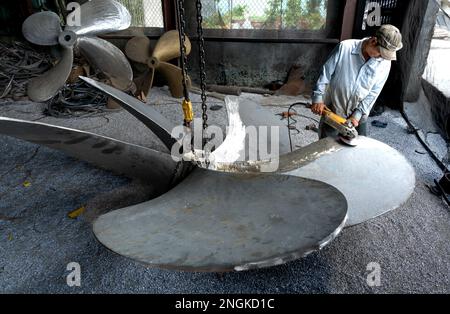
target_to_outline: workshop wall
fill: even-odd
[[[402,29],[404,40],[404,48],[399,54],[399,64],[401,68],[401,80],[405,86],[404,91],[403,100],[409,102],[414,102],[418,100],[421,88],[421,79],[425,69],[429,53],[437,15],[439,8],[435,1],[423,0],[411,0],[410,4],[405,16],[405,20]]]
[[[423,109],[432,112],[433,119],[441,134],[445,139],[450,140],[450,99],[441,91],[429,82],[425,81],[422,77],[426,66],[439,8],[435,1],[412,0],[403,27],[406,50],[400,54],[401,58],[399,62],[402,69],[402,74],[401,79],[407,86],[404,93],[404,100],[408,102],[416,102],[419,98],[420,92],[423,90],[428,101],[420,104],[427,107]],[[427,129],[427,121],[422,121],[418,120],[415,125],[422,129]]]
[[[450,98],[446,96],[443,92],[439,90],[434,86],[430,83],[423,79],[422,78],[421,82],[425,95],[429,102],[423,105],[429,106],[435,122],[440,132],[444,139],[450,142]],[[423,128],[423,126],[420,121],[418,127]]]
[[[207,76],[207,82],[222,85],[257,86],[263,86],[273,81],[280,80],[285,81],[292,65],[297,64],[303,69],[306,80],[311,84],[318,79],[321,66],[324,63],[334,47],[334,45],[322,44],[301,44],[267,43],[206,42]],[[190,75],[193,77],[194,81],[198,81],[199,66],[198,47],[193,42],[193,49],[189,61]]]

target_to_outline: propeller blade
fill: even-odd
[[[225,103],[227,108],[228,120],[227,135],[223,143],[211,154],[208,169],[231,171],[245,167],[249,171],[257,172],[261,171],[268,172],[273,172],[277,170],[280,156],[290,152],[289,140],[287,127],[272,113],[251,100],[242,97],[226,96]]]
[[[99,217],[94,224],[94,233],[99,241],[114,252],[152,266],[179,270],[220,272],[236,270],[241,271],[280,265],[307,255],[315,250],[319,250],[332,241],[341,231],[346,219],[347,205],[345,198],[337,189],[321,182],[289,176],[253,174],[231,174],[197,169],[175,188],[157,199],[131,207],[114,211]],[[272,193],[266,193],[269,186]]]
[[[393,148],[376,140],[360,136],[357,147],[347,147],[330,138],[319,141],[292,153],[281,157],[279,172],[292,176],[297,176],[321,181],[332,185],[340,190],[346,197],[349,207],[349,219],[346,226],[356,225],[377,217],[397,208],[409,199],[415,187],[415,174],[414,169],[403,155]]]
[[[131,60],[138,63],[147,64],[150,56],[151,51],[150,42],[149,38],[145,36],[137,36],[128,41],[125,50],[126,56]]]
[[[272,137],[275,142],[274,144],[278,149],[280,156],[289,153],[290,151],[288,128],[286,126],[285,122],[282,121],[271,112],[252,100],[241,97],[239,99],[239,115],[243,124],[247,127],[256,127],[259,135],[264,129],[268,129],[267,135],[262,137],[267,138],[266,142],[268,147],[271,147],[272,143]],[[278,136],[272,135],[271,128],[272,128],[278,132]]]
[[[56,13],[52,12],[39,12],[28,17],[25,21],[22,26],[22,31],[25,38],[30,42],[37,45],[50,46],[58,44],[58,36],[62,31],[60,23],[60,18]]]
[[[273,120],[273,115],[268,113],[265,109],[251,101],[236,97],[228,96],[225,100],[227,108],[229,124],[227,138],[210,156],[211,160],[207,168],[211,169],[232,172],[244,170],[255,173],[270,170],[279,173],[322,181],[335,187],[342,191],[348,201],[348,211],[349,219],[346,226],[353,226],[372,219],[397,208],[411,196],[415,186],[415,177],[413,168],[403,155],[388,145],[372,139],[364,137],[359,138],[357,147],[351,147],[341,144],[335,140],[330,138],[319,141],[291,153],[287,153],[289,150],[288,135],[283,133],[287,128],[281,125],[279,120]],[[280,134],[280,158],[268,161],[257,157],[257,163],[242,163],[242,161],[255,161],[248,153],[256,154],[249,145],[246,127],[251,126],[279,126]],[[270,136],[266,139],[270,143]]]
[[[96,37],[80,37],[78,40],[78,46],[83,55],[93,67],[99,70],[111,80],[113,86],[124,91],[129,89],[133,81],[133,71],[127,59],[121,50],[114,45],[107,41]]]
[[[83,81],[97,89],[103,93],[111,97],[121,104],[124,108],[143,123],[151,130],[155,133],[155,134],[166,146],[170,151],[178,139],[173,138],[171,134],[174,127],[174,125],[157,111],[133,97],[112,87],[85,77],[79,76]]]
[[[30,99],[36,102],[43,102],[48,100],[55,96],[62,87],[63,87],[71,72],[73,63],[73,49],[70,47],[62,47],[62,58],[59,63],[47,72],[41,76],[31,79],[28,85],[28,95]]]
[[[172,64],[165,62],[160,62],[157,68],[158,71],[166,78],[171,94],[174,98],[181,98],[184,96],[182,80],[183,80],[182,69]],[[190,88],[191,84],[190,78],[188,78],[187,84],[187,88]]]
[[[92,35],[109,33],[126,29],[130,27],[131,23],[131,15],[125,6],[114,0],[97,0],[93,1],[89,1],[81,5],[79,12],[75,11],[70,13],[67,18],[67,21],[71,21],[75,20],[75,14],[79,14],[81,21],[80,26],[67,26],[65,30],[74,32],[78,35]]]
[[[71,156],[81,160],[86,161],[100,168],[111,171],[119,175],[123,175],[131,178],[143,180],[145,182],[154,183],[155,187],[155,197],[167,192],[170,188],[171,181],[176,167],[176,163],[172,159],[170,155],[140,146],[91,133],[81,131],[42,123],[0,117],[0,133],[6,135],[51,148],[62,151]]]
[[[159,39],[153,52],[153,57],[162,62],[172,60],[180,57],[180,47],[179,34],[177,30],[173,30],[168,32],[167,32]],[[186,35],[186,52],[188,56],[191,51],[191,43],[188,37]]]
[[[135,96],[141,96],[139,97],[145,96],[145,98],[147,98],[150,92],[151,88],[152,87],[155,73],[155,69],[153,68],[149,68],[145,74],[138,78],[134,80],[136,87],[136,92]]]

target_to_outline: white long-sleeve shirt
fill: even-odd
[[[353,117],[359,120],[363,116],[368,116],[387,80],[391,69],[391,62],[382,58],[371,58],[366,62],[362,50],[363,42],[369,38],[361,40],[347,40],[340,43],[333,51],[328,60],[323,67],[321,75],[313,92],[312,100],[314,104],[323,102],[333,110],[337,114],[347,118]]]

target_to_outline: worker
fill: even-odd
[[[367,120],[371,110],[383,88],[388,78],[391,67],[391,61],[397,60],[397,53],[403,46],[401,33],[394,25],[383,25],[377,31],[375,36],[357,40],[344,40],[336,47],[323,67],[321,75],[313,92],[311,109],[314,114],[323,115],[326,106],[336,114],[346,119],[354,125],[360,135],[367,136]],[[333,128],[325,124],[323,117],[319,126],[319,135],[321,139],[328,137],[334,137],[338,134]]]

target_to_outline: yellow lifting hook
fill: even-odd
[[[184,115],[184,119],[185,125],[189,127],[192,121],[194,116],[192,103],[190,100],[184,99],[182,106]]]

